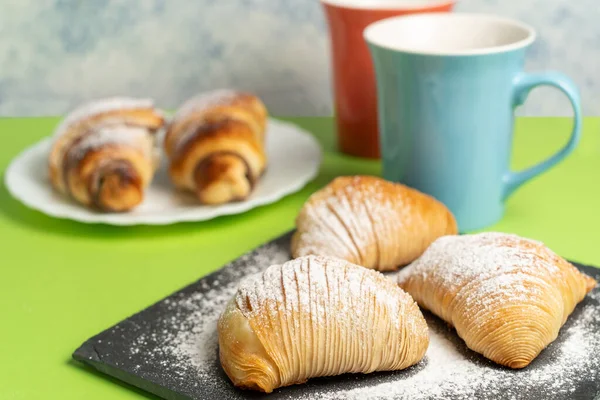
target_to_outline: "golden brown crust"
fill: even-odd
[[[179,138],[187,131],[196,127],[203,121],[217,121],[224,118],[233,119],[246,123],[256,136],[259,141],[263,142],[267,118],[268,114],[265,106],[259,98],[249,93],[238,92],[234,93],[227,93],[223,98],[218,98],[219,92],[212,92],[191,99],[182,106],[183,113],[179,112],[173,119],[167,128],[164,144],[165,150],[168,156],[171,156],[179,145]],[[208,96],[210,101],[206,101],[204,96]],[[213,95],[215,96],[214,100],[209,97]],[[198,102],[196,107],[193,102]]]
[[[136,99],[107,99],[84,105],[65,118],[55,133],[55,140],[49,155],[48,161],[50,182],[56,190],[70,196],[83,205],[105,211],[118,212],[130,210],[142,202],[145,188],[149,185],[158,163],[154,144],[156,131],[162,127],[164,120],[162,113],[154,108],[150,102]]]
[[[280,370],[268,354],[258,338],[251,328],[248,320],[237,307],[233,298],[229,303],[218,323],[219,345],[219,355],[223,369],[228,376],[236,386],[245,389],[260,391],[269,393],[275,388],[281,386]]]
[[[250,168],[244,159],[235,153],[221,152],[212,155],[205,159],[197,166],[194,174],[197,198],[204,204],[220,204],[229,201],[233,201],[242,200],[248,197],[253,188],[256,178],[249,172]]]
[[[144,188],[149,184],[153,173],[150,163],[139,150],[125,146],[105,146],[98,149],[88,151],[84,157],[76,166],[67,169],[66,177],[71,196],[84,205],[112,212],[120,212],[127,211],[140,204],[143,199]]]
[[[219,204],[246,199],[266,167],[266,156],[264,148],[264,137],[267,113],[265,107],[257,97],[246,93],[228,92],[222,95],[210,94],[192,99],[182,106],[168,128],[164,143],[165,150],[170,160],[169,170],[172,181],[177,188],[194,192],[202,204]]]
[[[546,346],[556,339],[560,328],[577,305],[596,284],[595,280],[577,270],[574,266],[551,251],[542,243],[512,235],[497,233],[443,237],[434,242],[420,258],[402,271],[399,276],[399,285],[414,297],[420,306],[429,310],[456,328],[458,334],[470,348],[497,363],[512,368],[525,368]]]
[[[62,175],[62,165],[65,154],[77,140],[80,140],[83,135],[93,134],[96,129],[102,125],[119,123],[125,125],[145,127],[153,134],[164,125],[164,118],[162,114],[152,107],[145,107],[137,109],[117,109],[99,113],[73,122],[56,139],[52,147],[49,157],[49,175],[52,185],[58,190],[63,193],[68,193]]]
[[[312,195],[305,204],[296,219],[297,230],[292,239],[292,253],[294,257],[312,254],[334,256],[365,267],[382,271],[393,270],[409,263],[421,255],[428,245],[440,236],[457,233],[457,226],[453,215],[442,203],[427,195],[403,185],[389,182],[377,177],[367,176],[338,177],[324,188]]]
[[[253,277],[242,283],[218,322],[220,360],[225,372],[236,386],[269,393],[279,387],[302,383],[313,377],[338,375],[345,373],[366,373],[404,369],[419,362],[424,356],[429,343],[427,324],[413,299],[382,274],[333,258],[309,256],[290,261],[282,265],[271,266],[260,276]]]

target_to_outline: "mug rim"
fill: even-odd
[[[518,20],[491,14],[479,13],[449,13],[435,12],[437,13],[415,14],[386,18],[375,22],[367,26],[363,32],[363,37],[367,43],[377,47],[404,53],[423,55],[442,56],[465,56],[486,55],[504,53],[527,47],[535,40],[537,35],[535,29],[529,25]],[[526,38],[507,44],[501,45],[459,50],[441,50],[421,49],[414,47],[399,45],[390,45],[382,44],[380,40],[374,39],[374,30],[383,25],[393,25],[414,19],[450,19],[454,20],[467,19],[473,19],[484,20],[491,22],[508,24],[521,29],[527,33]]]
[[[397,11],[401,10],[412,11],[427,10],[445,6],[454,5],[461,0],[428,0],[424,1],[408,0],[394,0],[393,4],[366,5],[352,4],[355,0],[320,0],[321,4],[339,8],[355,10],[372,11]]]

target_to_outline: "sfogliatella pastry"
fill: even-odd
[[[473,235],[443,237],[434,242],[418,260],[401,271],[399,277],[399,285],[413,296],[420,306],[429,310],[453,326],[469,348],[497,363],[514,369],[525,367],[548,345],[557,338],[560,329],[576,306],[597,283],[594,279],[582,273],[571,264],[554,253],[541,243],[513,235],[500,233],[484,233]]]
[[[419,362],[424,356],[429,343],[427,326],[423,316],[413,299],[380,273],[333,258],[308,256],[270,267],[263,273],[243,281],[218,322],[220,360],[225,372],[236,386],[268,393],[279,387],[302,383],[310,378],[348,373],[363,373],[404,369]]]
[[[389,182],[379,178],[369,176],[337,177],[329,185],[312,195],[305,204],[296,219],[297,230],[292,239],[292,255],[296,257],[312,254],[338,257],[367,268],[383,271],[392,270],[411,262],[423,253],[427,246],[440,236],[457,233],[457,226],[453,215],[442,203],[427,195],[403,185]]]
[[[265,169],[267,161],[264,145],[267,110],[259,98],[251,94],[228,90],[220,90],[197,96],[185,102],[174,117],[168,128],[164,144],[165,151],[170,160],[170,177],[177,188],[195,193],[200,202],[206,204],[219,204],[247,199]]]
[[[49,174],[51,183],[56,190],[73,198],[81,204],[104,211],[119,212],[130,210],[142,202],[145,189],[150,183],[158,164],[158,155],[155,143],[155,134],[164,124],[163,114],[155,108],[152,101],[143,99],[125,98],[111,98],[91,102],[76,109],[63,120],[54,132],[54,141],[49,157]]]

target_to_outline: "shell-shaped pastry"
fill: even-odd
[[[310,256],[269,267],[265,272],[244,281],[220,318],[218,327],[221,364],[232,382],[239,387],[267,392],[279,387],[302,383],[312,377],[329,376],[347,373],[363,373],[404,369],[420,361],[424,356],[429,343],[427,326],[423,316],[413,299],[380,273],[333,258]]]
[[[195,193],[201,203],[210,204],[217,204],[246,199],[251,192],[266,167],[266,157],[264,145],[267,110],[259,98],[251,94],[228,90],[220,90],[199,95],[185,102],[177,112],[167,130],[163,147],[170,161],[169,172],[172,181],[177,188]]]
[[[65,118],[55,131],[54,140],[48,161],[50,182],[56,190],[70,196],[81,204],[107,211],[128,211],[143,201],[144,190],[149,184],[158,164],[158,154],[155,142],[155,133],[164,125],[164,118],[161,112],[155,108],[150,100],[127,98],[111,98],[91,102],[76,109]]]
[[[440,236],[457,233],[456,221],[450,211],[439,201],[414,189],[371,176],[338,177],[328,185],[311,196],[301,210],[296,220],[297,230],[292,239],[292,255],[296,257],[312,254],[317,255],[334,256],[365,267],[382,271],[393,270],[411,262],[421,255],[428,245]]]
[[[420,306],[429,310],[453,326],[469,348],[497,363],[514,369],[525,367],[549,344],[556,339],[560,329],[576,306],[597,283],[594,279],[582,273],[570,263],[555,254],[540,242],[505,233],[484,233],[471,235],[443,237],[435,241],[419,259],[401,271],[398,278],[400,286],[414,297]]]

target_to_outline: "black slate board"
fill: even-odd
[[[166,399],[238,399],[249,398],[288,399],[297,398],[316,399],[325,397],[329,399],[346,398],[335,394],[341,390],[369,387],[387,382],[399,382],[419,373],[430,360],[426,359],[419,364],[404,371],[358,375],[349,374],[337,377],[312,379],[308,383],[280,389],[269,395],[240,391],[232,386],[220,367],[216,348],[210,348],[210,360],[203,364],[203,372],[199,373],[196,366],[180,354],[164,350],[175,337],[193,328],[189,319],[192,312],[199,312],[195,303],[204,301],[203,310],[214,318],[222,309],[223,298],[215,303],[206,300],[225,287],[232,292],[241,278],[270,264],[282,262],[289,258],[289,241],[291,232],[243,256],[220,269],[88,340],[73,353],[73,358],[104,373]],[[486,395],[484,383],[480,392],[461,395],[447,391],[432,397],[451,399],[465,398],[480,399],[488,398],[501,399],[600,399],[600,348],[589,353],[589,357],[595,358],[572,387],[560,387],[560,381],[550,387],[528,386],[522,382],[516,385],[509,385]],[[588,296],[578,307],[561,330],[558,339],[542,352],[526,370],[540,369],[556,358],[569,327],[577,322],[584,308],[592,307],[600,313],[600,296]],[[424,313],[431,330],[440,332],[456,345],[458,351],[478,368],[486,368],[491,372],[501,368],[470,351],[451,329],[434,316]],[[575,264],[584,272],[600,281],[600,270],[593,267]],[[592,330],[598,334],[593,343],[600,343],[600,318],[594,318]],[[515,382],[519,382],[519,371],[509,371],[515,374]],[[213,325],[213,332],[205,331],[204,335],[216,336]],[[398,394],[389,398],[405,398]]]

